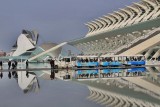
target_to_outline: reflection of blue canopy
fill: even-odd
[[[109,73],[111,71],[108,69],[103,69],[102,72],[105,73]]]
[[[121,72],[121,69],[103,69],[103,71],[102,69],[103,73],[116,73]]]
[[[127,72],[145,72],[146,70],[146,68],[145,67],[142,67],[138,68],[133,68],[127,69]]]
[[[78,69],[77,74],[98,74],[98,70],[79,70]]]
[[[98,74],[98,70],[87,70],[87,73],[90,74]]]
[[[121,69],[110,69],[110,72],[115,73],[117,73],[121,71]]]
[[[82,74],[82,72],[83,71],[79,70],[78,69],[77,74]]]

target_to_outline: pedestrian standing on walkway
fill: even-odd
[[[13,60],[12,62],[11,66],[12,64],[12,69],[15,69],[15,62]]]
[[[55,60],[52,60],[52,67],[54,70],[55,64]]]
[[[50,64],[50,65],[52,69],[52,59],[49,60]]]
[[[15,65],[15,68],[17,68],[18,62],[16,61],[14,61]]]
[[[54,69],[55,63],[55,62],[52,58],[50,61],[51,69]]]
[[[8,64],[8,69],[10,69],[11,65],[11,61],[9,59]]]
[[[3,72],[1,70],[0,75],[1,79],[3,76]]]
[[[26,64],[26,68],[27,70],[28,66],[29,61],[27,59]]]
[[[0,66],[2,71],[3,62],[1,61],[0,61]]]

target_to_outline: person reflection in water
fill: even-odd
[[[9,59],[8,64],[8,69],[10,69],[11,65],[11,61]]]
[[[29,73],[27,69],[26,71],[26,77],[28,78],[29,77]]]
[[[11,72],[9,70],[8,74],[8,78],[11,79]]]
[[[18,75],[16,71],[12,71],[12,75],[14,78],[18,78]]]
[[[54,69],[51,69],[51,74],[50,77],[52,81],[55,77],[55,73]]]
[[[0,76],[2,79],[3,77],[3,73],[1,71]]]
[[[18,75],[16,71],[15,72],[15,78],[18,78]]]

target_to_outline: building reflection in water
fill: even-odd
[[[159,93],[160,88],[159,67],[148,67],[144,68],[140,68],[120,69],[103,69],[97,70],[99,69],[87,70],[77,70],[75,71],[71,70],[61,71],[57,72],[52,69],[48,71],[18,71],[8,72],[8,78],[14,78],[16,79],[18,83],[20,88],[22,89],[24,93],[34,92],[38,92],[40,89],[38,78],[44,78],[42,79],[52,80],[56,78],[64,80],[70,80],[87,85],[88,88],[90,92],[88,99],[96,102],[100,104],[105,106],[120,107],[128,107],[132,106],[134,107],[138,106],[151,107],[159,107],[160,103],[160,91]],[[1,72],[0,71],[0,75],[1,79],[3,77],[3,73]]]
[[[146,80],[155,84],[159,86],[160,86],[160,67],[158,66],[156,67],[146,67],[147,71],[148,71],[146,75],[146,79],[145,77]]]
[[[38,92],[40,90],[40,86],[39,83],[38,78],[42,78],[46,80],[51,80],[56,79],[55,74],[55,73],[59,72],[54,70],[55,69],[51,69],[51,71],[24,71],[26,72],[22,71],[18,71],[17,74],[18,74],[17,77],[18,83],[20,87],[24,92],[24,93],[33,92]]]
[[[38,80],[35,73],[33,72],[32,72],[24,71],[26,72],[22,71],[17,71],[17,77],[18,75],[17,81],[19,86],[23,91],[25,93],[34,92],[38,92],[40,88]]]
[[[34,92],[38,92],[40,88],[38,80],[35,73],[34,72],[22,71],[18,71],[14,70],[16,71],[12,70],[14,71],[8,71],[8,77],[9,79],[13,78],[16,79],[17,82],[19,86],[23,91],[25,93],[32,92],[30,91]],[[0,72],[0,77],[3,78],[3,72]]]
[[[118,107],[132,107],[130,106],[136,107],[140,106],[145,107],[159,107],[160,103],[160,94],[159,89],[160,91],[160,85],[158,86],[156,84],[160,82],[159,73],[160,71],[156,69],[158,68],[152,67],[153,68],[148,67],[146,68],[140,68],[120,69],[114,69],[88,70],[79,70],[75,71],[75,77],[74,81],[87,85],[90,92],[88,99],[96,102],[100,104],[105,106]]]
[[[103,69],[97,70],[99,69],[87,70],[76,70],[76,77],[77,79],[81,79],[96,78],[105,78],[120,77],[127,77],[138,76],[142,76],[146,75],[146,68],[142,67],[140,68],[135,68],[123,69],[119,68],[113,69]]]

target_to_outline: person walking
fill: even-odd
[[[16,69],[17,68],[18,62],[16,61],[14,61],[15,65]]]
[[[54,69],[55,63],[55,62],[52,58],[50,61],[51,69]]]
[[[13,60],[12,62],[11,66],[12,64],[12,69],[15,69],[15,62]]]
[[[52,60],[52,67],[54,70],[55,64],[55,60]]]
[[[0,61],[0,66],[2,71],[3,62],[1,61]]]
[[[8,64],[8,69],[10,69],[11,65],[11,61],[9,59]]]
[[[29,61],[27,59],[26,64],[26,68],[28,68],[28,65]]]
[[[52,60],[53,59],[49,60],[51,68],[52,68]]]

